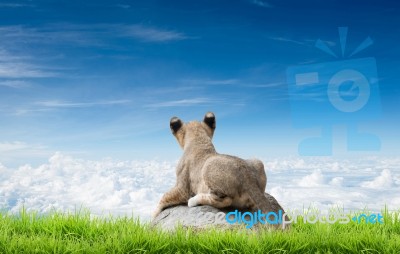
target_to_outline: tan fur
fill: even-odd
[[[183,149],[183,154],[176,169],[177,182],[175,186],[162,197],[156,210],[153,215],[155,217],[164,209],[168,207],[180,204],[188,204],[189,207],[200,205],[210,205],[214,207],[220,208],[232,206],[239,208],[255,210],[261,209],[264,212],[272,211],[270,205],[264,194],[266,186],[266,176],[263,163],[258,159],[244,160],[233,156],[218,154],[215,149],[212,140],[215,128],[215,121],[209,119],[215,119],[214,114],[210,112],[206,114],[204,121],[200,122],[195,121],[184,124],[177,118],[171,118],[171,129],[178,142]],[[178,127],[172,127],[173,123],[176,123]]]

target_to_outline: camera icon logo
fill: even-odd
[[[328,84],[328,96],[329,100],[334,107],[339,110],[345,112],[354,112],[359,110],[365,106],[369,99],[370,95],[370,89],[369,82],[363,74],[358,71],[350,69],[346,69],[338,72],[331,78]],[[343,83],[349,81],[350,81],[354,84],[350,87],[350,91],[355,91],[355,89],[359,89],[359,91],[354,99],[348,100],[344,99],[340,94],[340,88]],[[368,59],[364,59],[363,62],[369,61]]]
[[[333,139],[332,133],[333,125],[338,124],[347,124],[347,151],[375,151],[380,149],[380,140],[376,135],[368,133],[362,133],[357,130],[358,123],[378,119],[381,109],[376,61],[373,57],[353,59],[344,59],[347,33],[347,28],[339,27],[339,33],[343,60],[306,65],[292,66],[287,69],[287,81],[294,128],[306,128],[321,127],[321,136],[308,138],[300,142],[298,149],[300,155],[312,155],[317,156],[332,155]],[[368,37],[348,56],[350,57],[371,45],[373,41]],[[323,41],[317,40],[316,47],[333,56],[338,57]]]

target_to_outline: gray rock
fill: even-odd
[[[209,206],[198,206],[189,208],[187,205],[180,205],[164,209],[151,223],[152,226],[158,227],[164,230],[170,231],[175,229],[178,224],[185,228],[190,227],[196,229],[201,229],[211,227],[226,229],[237,227],[244,227],[244,224],[231,224],[226,221],[225,217],[227,213],[236,210],[236,208],[232,207],[221,209]],[[278,214],[279,210],[285,211],[284,210],[273,196],[267,193],[265,193],[266,198],[271,202],[272,211]],[[255,228],[259,227],[262,224],[257,224]],[[243,214],[247,210],[240,210]],[[282,227],[279,224],[277,228]]]

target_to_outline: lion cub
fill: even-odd
[[[178,117],[173,117],[170,121],[170,128],[184,152],[176,169],[177,182],[175,186],[169,191],[163,195],[156,210],[153,215],[155,217],[164,209],[171,206],[187,203],[189,207],[200,205],[209,205],[218,208],[222,208],[232,206],[240,209],[259,210],[266,213],[273,210],[270,203],[264,195],[266,184],[266,176],[263,163],[259,160],[244,160],[233,156],[218,154],[216,151],[212,142],[212,138],[216,127],[216,121],[215,116],[212,112],[208,112],[205,116],[202,122],[193,121],[188,123],[183,123]]]

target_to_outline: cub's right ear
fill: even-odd
[[[216,126],[216,121],[214,113],[210,112],[207,112],[205,116],[203,121],[213,130],[215,130]]]
[[[182,126],[183,125],[181,120],[177,117],[172,117],[170,121],[170,127],[173,134],[175,134]]]

